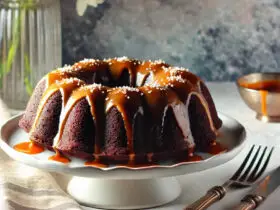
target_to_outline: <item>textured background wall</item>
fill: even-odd
[[[82,16],[77,15],[76,0],[61,0],[62,4],[63,30],[63,64],[70,64],[85,57],[94,57],[99,58],[119,56],[126,56],[144,59],[162,59],[174,65],[187,67],[198,74],[204,79],[218,81],[235,79],[242,74],[252,72],[279,71],[280,61],[280,0],[186,0],[108,0],[96,7],[88,6]]]

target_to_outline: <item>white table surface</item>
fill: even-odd
[[[208,83],[208,86],[214,99],[218,111],[228,115],[236,119],[246,128],[247,134],[247,146],[240,154],[231,161],[222,165],[202,172],[179,176],[178,179],[182,187],[182,194],[177,200],[163,207],[153,208],[160,210],[179,210],[197,199],[205,193],[212,186],[221,184],[229,178],[239,166],[248,151],[250,144],[257,144],[273,146],[278,146],[280,139],[280,124],[275,123],[271,124],[261,122],[255,119],[255,113],[249,109],[241,99],[234,83],[226,82],[221,83]],[[228,193],[226,197],[221,201],[209,208],[209,210],[214,210],[229,209],[237,204],[249,189],[239,190]],[[269,165],[267,171],[268,172],[274,169],[279,165],[278,160],[280,160],[280,152],[279,148],[276,148]],[[280,209],[280,204],[274,204],[273,209]],[[94,209],[85,207],[84,209]],[[259,209],[268,209],[264,207]]]

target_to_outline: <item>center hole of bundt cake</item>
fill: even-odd
[[[83,76],[79,75],[79,79],[81,79],[87,83],[87,84],[91,84],[94,83],[99,84],[110,87],[119,87],[126,86],[135,87],[135,85],[132,80],[128,70],[129,69],[126,68],[122,69],[121,73],[117,78],[113,76],[110,72],[110,70],[108,71],[101,71],[96,73],[95,74],[90,76],[88,75]]]
[[[111,69],[103,70],[105,69],[98,69],[94,72],[90,71],[74,72],[73,76],[83,81],[88,85],[93,84],[99,84],[104,86],[113,87],[119,87],[126,86],[135,87],[135,85],[132,79],[133,76],[131,76],[128,69],[124,68],[120,70],[120,74],[113,74]]]
[[[135,86],[130,80],[130,76],[129,72],[127,68],[126,68],[124,69],[123,69],[121,74],[118,80],[117,80],[115,85],[113,86],[120,86],[118,87],[125,86],[131,86],[131,87]]]

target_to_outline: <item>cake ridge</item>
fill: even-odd
[[[94,83],[94,84],[82,86],[75,90],[73,92],[65,110],[64,114],[62,114],[59,125],[60,127],[58,135],[54,144],[55,147],[59,142],[63,133],[65,124],[71,110],[81,99],[86,98],[90,106],[91,113],[96,127],[100,127],[96,124],[99,122],[95,119],[97,118],[97,113],[96,115],[97,110],[95,110],[95,100],[102,100],[101,96],[102,96],[104,101],[104,99],[108,90],[100,84],[98,84]],[[98,136],[100,132],[98,131],[101,130],[97,128],[96,131],[97,131],[96,138],[101,138]],[[96,145],[95,147],[97,149],[93,150],[97,153],[100,153]]]
[[[130,88],[126,89],[121,88],[117,88],[110,91],[109,92],[107,96],[110,100],[106,101],[105,108],[106,106],[106,112],[108,112],[112,107],[116,107],[121,114],[123,118],[124,124],[126,131],[127,142],[130,153],[133,153],[133,134],[132,132],[133,120],[135,116],[138,112],[141,105],[141,96],[137,93],[140,91],[134,91],[136,90]],[[129,112],[125,111],[129,108]]]
[[[72,91],[73,90],[77,87],[78,87],[84,84],[83,81],[80,80],[75,78],[68,78],[57,81],[48,87],[47,86],[45,94],[43,94],[42,99],[39,105],[37,112],[37,117],[36,117],[30,132],[31,134],[33,130],[34,130],[38,122],[40,116],[43,110],[44,106],[44,105],[54,93],[58,91],[61,93],[63,100],[62,99],[63,104],[62,108],[63,107],[65,106]]]

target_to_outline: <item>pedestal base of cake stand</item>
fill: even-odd
[[[108,209],[138,209],[149,208],[159,206],[170,202],[176,199],[181,193],[181,189],[179,184],[176,178],[162,178],[154,179],[132,180],[116,180],[104,179],[86,178],[74,176],[70,181],[67,188],[68,193],[77,201],[83,205],[97,208]]]

